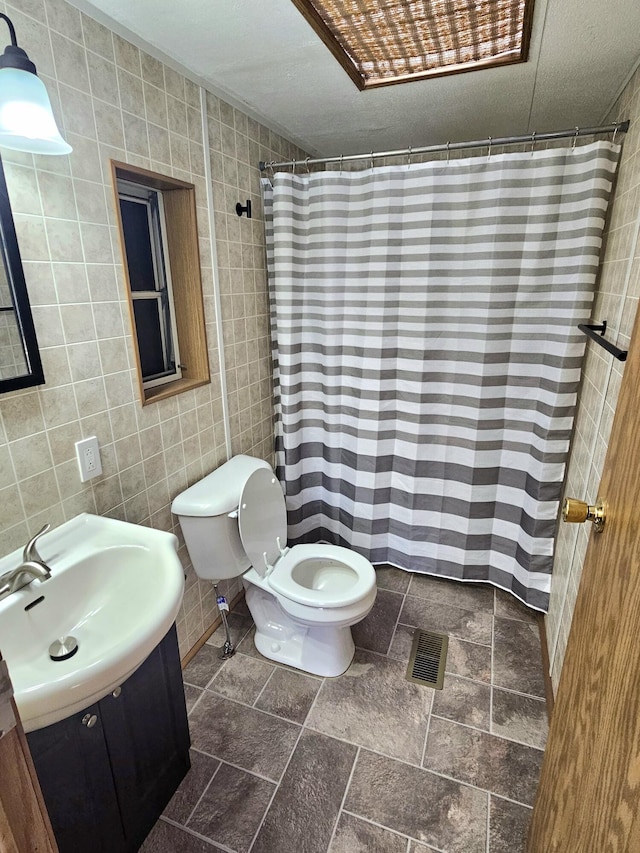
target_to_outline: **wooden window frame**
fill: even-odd
[[[112,182],[124,272],[141,401],[143,405],[167,398],[210,382],[210,374],[203,297],[194,185],[190,183],[111,159]],[[174,298],[175,320],[181,364],[182,376],[164,384],[145,388],[140,362],[131,289],[117,185],[119,179],[143,185],[162,192],[167,252],[165,263],[169,266]]]

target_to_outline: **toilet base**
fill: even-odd
[[[244,584],[247,605],[256,624],[255,643],[257,650],[266,658],[318,676],[333,677],[341,675],[348,669],[355,652],[355,647],[349,626],[321,625],[309,625],[294,619],[284,611],[275,597],[245,580]]]

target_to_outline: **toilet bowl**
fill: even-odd
[[[266,657],[316,675],[338,676],[348,668],[355,650],[350,628],[370,612],[376,597],[375,569],[363,556],[343,547],[324,544],[287,545],[286,506],[282,490],[270,466],[264,461],[239,454],[176,497],[171,508],[179,519],[194,568],[199,577],[215,582],[242,575],[247,604],[256,625],[255,642],[257,649]]]

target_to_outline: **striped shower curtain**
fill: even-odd
[[[605,216],[620,146],[598,141],[587,146],[369,169],[357,172],[279,173],[263,183],[269,266],[277,427],[277,468],[286,493],[290,542],[327,541],[353,548],[374,562],[465,581],[488,581],[543,611],[548,605],[555,528],[586,340],[576,325],[589,319]]]

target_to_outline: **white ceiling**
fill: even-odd
[[[72,0],[74,4],[178,69],[315,155],[346,154],[456,141],[557,130],[600,123],[640,59],[640,2],[636,0],[536,0],[529,62],[360,92],[290,0],[130,0]]]

